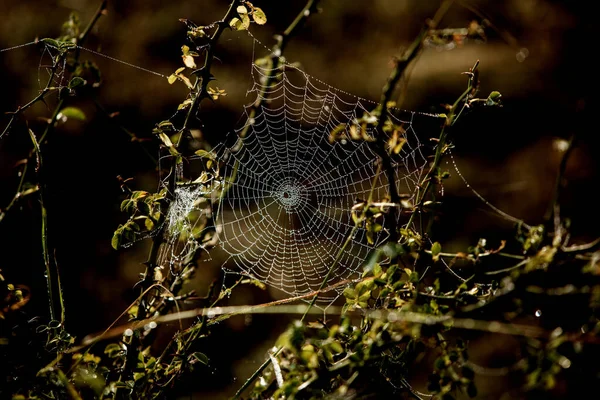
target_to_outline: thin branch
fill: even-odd
[[[266,99],[265,97],[267,92],[274,82],[282,62],[281,58],[286,47],[289,41],[304,24],[308,19],[312,15],[318,10],[318,4],[320,0],[309,0],[305,6],[296,17],[294,21],[290,24],[282,34],[275,36],[277,41],[270,56],[271,67],[261,91],[258,95],[256,100],[252,105],[250,109],[248,119],[253,119],[256,115],[257,111]],[[243,138],[247,135],[250,125],[248,125],[240,132],[239,136]]]
[[[437,26],[452,4],[454,0],[445,0],[437,11],[433,19],[427,22],[418,35],[401,57],[396,60],[396,64],[383,89],[379,104],[376,110],[379,121],[377,127],[377,131],[375,145],[375,149],[382,162],[387,176],[390,199],[392,203],[399,204],[401,200],[397,189],[395,172],[391,158],[385,148],[385,134],[383,130],[388,117],[389,111],[388,104],[400,79],[405,73],[410,64],[422,50],[424,41],[427,37],[431,29],[433,29]],[[390,241],[394,242],[398,242],[397,219],[398,207],[390,207],[388,210],[387,227],[390,233]]]
[[[430,168],[418,187],[415,199],[415,208],[409,220],[407,225],[410,226],[418,210],[422,209],[425,199],[435,179],[435,175],[438,171],[439,166],[446,150],[446,143],[448,135],[448,130],[455,124],[465,107],[465,100],[470,94],[477,84],[477,69],[479,62],[478,60],[471,69],[469,73],[469,77],[467,89],[459,96],[449,110],[444,124],[437,142],[435,156]]]

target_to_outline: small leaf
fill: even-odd
[[[265,14],[261,8],[255,7],[252,15],[255,22],[259,25],[263,25],[267,22],[267,18]]]
[[[184,109],[188,107],[192,104],[192,100],[190,99],[186,99],[185,101],[178,105],[178,110],[180,110]]]
[[[150,231],[154,229],[154,223],[152,219],[150,218],[146,218],[144,223],[147,230]]]
[[[235,30],[244,30],[243,24],[241,20],[238,18],[232,18],[230,22],[230,27]]]
[[[189,363],[192,364],[199,362],[205,365],[209,365],[209,359],[204,353],[198,352],[193,352],[188,358]]]
[[[205,158],[213,160],[215,157],[211,152],[201,149],[195,152],[196,155],[202,158]]]
[[[177,75],[173,74],[171,74],[167,79],[169,84],[173,84],[177,79]]]
[[[86,82],[83,78],[76,76],[74,77],[73,77],[69,83],[68,87],[71,89],[84,85]]]
[[[357,295],[355,290],[353,288],[347,287],[348,288],[344,289],[343,294],[347,299],[356,299]]]
[[[173,144],[170,139],[169,136],[164,133],[160,132],[162,133],[159,133],[159,137],[164,144],[168,147],[173,147]]]
[[[247,30],[249,28],[250,24],[250,19],[248,15],[246,14],[242,14],[241,17],[242,22],[243,30]]]
[[[66,107],[62,109],[56,119],[60,119],[64,117],[78,120],[83,121],[87,118],[86,117],[83,111],[80,109],[76,107]]]
[[[178,75],[177,75],[179,79],[183,81],[189,89],[193,89],[193,84],[191,82],[186,76],[180,74]]]
[[[177,75],[178,75],[185,70],[185,67],[181,67],[177,69],[174,74]]]
[[[122,238],[121,233],[118,231],[114,233],[114,234],[111,241],[111,246],[114,248],[112,249],[118,250],[120,246]]]
[[[193,57],[189,55],[183,55],[182,57],[183,61],[186,66],[187,67],[193,69],[197,67]]]
[[[245,6],[241,5],[239,6],[238,6],[236,10],[240,15],[247,14],[248,12],[247,8]]]
[[[122,349],[120,345],[116,343],[111,343],[106,346],[104,352],[110,358],[114,358],[118,356],[122,351]]]
[[[442,248],[440,243],[438,242],[434,242],[436,243],[433,243],[431,250],[432,257],[436,260],[437,260],[438,256],[440,253]]]

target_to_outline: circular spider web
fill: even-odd
[[[387,229],[381,229],[369,242],[365,226],[356,227],[350,212],[353,206],[368,199],[371,192],[373,201],[389,201],[387,178],[377,165],[381,162],[370,141],[351,139],[351,127],[360,124],[359,120],[377,105],[336,89],[287,64],[276,75],[275,83],[268,87],[264,85],[271,70],[257,65],[253,66],[253,86],[250,92],[263,102],[257,110],[250,105],[245,108],[245,123],[236,132],[235,144],[214,150],[224,165],[222,173],[228,189],[221,198],[216,217],[221,247],[227,254],[235,272],[245,275],[278,289],[291,296],[301,296],[319,289],[330,268],[334,268],[324,287],[338,286],[334,289],[319,295],[318,302],[331,304],[343,290],[343,281],[357,277],[362,271],[362,264],[370,252],[388,238]],[[405,143],[400,152],[392,161],[396,174],[397,191],[411,199],[427,162],[414,129],[415,113],[398,111],[390,116],[392,122],[403,128]],[[337,140],[330,140],[330,134],[336,129],[343,129]]]

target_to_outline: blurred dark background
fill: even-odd
[[[576,131],[578,140],[566,170],[561,214],[572,219],[572,235],[584,241],[595,237],[600,220],[591,190],[598,182],[598,136],[590,115],[595,63],[590,59],[597,51],[595,13],[582,2],[539,0],[479,1],[456,2],[439,27],[466,28],[472,20],[490,22],[485,43],[468,42],[451,50],[428,48],[416,60],[398,98],[398,107],[421,112],[443,112],[442,104],[452,103],[467,85],[462,73],[480,59],[481,98],[494,89],[502,92],[503,108],[477,110],[464,116],[453,132],[454,156],[464,178],[492,204],[530,224],[541,223],[549,203],[565,141]],[[98,63],[104,82],[95,95],[109,113],[119,112],[111,121],[99,112],[92,101],[68,100],[85,111],[88,120],[66,122],[49,138],[44,160],[48,175],[49,227],[65,290],[68,331],[78,338],[106,328],[136,296],[132,288],[143,268],[150,244],[143,242],[118,253],[109,246],[113,230],[127,218],[118,208],[123,196],[116,176],[133,177],[133,189],[156,190],[159,176],[146,151],[156,156],[155,142],[132,142],[118,124],[141,138],[151,138],[154,124],[170,117],[187,94],[184,86],[117,62],[84,52],[81,57]],[[401,54],[439,5],[438,1],[380,0],[354,2],[329,0],[321,1],[322,13],[313,16],[287,47],[286,60],[300,63],[306,72],[338,88],[376,102],[392,67],[392,57]],[[177,1],[171,2],[133,0],[125,2],[109,2],[108,14],[102,17],[84,46],[167,76],[180,66],[180,48],[185,40],[185,26],[177,20],[183,17],[202,25],[221,19],[229,6],[226,0]],[[264,359],[265,351],[293,317],[272,317],[234,318],[216,328],[206,345],[214,367],[214,379],[201,384],[206,398],[230,395]],[[238,122],[250,83],[250,61],[266,52],[244,33],[227,32],[220,41],[215,69],[216,85],[229,93],[214,104],[204,103],[194,127],[200,129],[207,141],[215,146]],[[30,316],[46,314],[38,201],[23,199],[0,223],[0,270],[9,281],[30,286],[33,295],[26,311]],[[435,238],[449,251],[460,251],[484,237],[496,242],[513,236],[513,224],[497,217],[459,179],[449,159],[446,167],[453,177],[444,183],[445,207]],[[0,3],[0,50],[38,38],[59,36],[61,24],[76,10],[85,26],[100,2],[85,0],[41,1],[8,1]],[[32,46],[0,53],[0,111],[12,111],[36,96],[46,77],[37,47]],[[21,122],[0,140],[0,209],[10,202],[19,179],[14,165],[29,154],[31,143]],[[273,45],[272,35],[286,28],[306,2],[302,1],[255,0],[269,18],[265,26],[251,26],[251,33],[268,47]],[[50,96],[47,105],[40,103],[25,113],[30,127],[39,134],[56,101]],[[272,294],[243,287],[229,300],[229,304],[248,304],[268,301]],[[198,271],[195,284],[200,292],[219,275],[223,260],[216,256],[215,262]],[[492,378],[480,390],[481,398],[502,398],[506,378]],[[493,350],[476,341],[479,361],[496,357]],[[439,132],[419,132],[425,139]],[[3,115],[1,129],[9,120]]]

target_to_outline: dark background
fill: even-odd
[[[408,80],[404,81],[398,106],[414,111],[442,112],[442,104],[453,102],[467,85],[462,73],[480,59],[481,98],[494,89],[503,93],[503,108],[482,110],[465,115],[453,132],[454,156],[462,174],[490,203],[530,224],[541,223],[551,198],[563,141],[577,131],[578,143],[567,166],[562,215],[571,218],[573,236],[583,241],[595,237],[599,220],[593,188],[598,181],[598,136],[591,116],[597,29],[595,14],[582,3],[543,0],[457,1],[439,27],[466,27],[471,20],[489,19],[496,29],[487,29],[487,43],[468,42],[450,51],[426,49],[414,63]],[[82,108],[88,116],[85,122],[70,121],[60,127],[48,141],[44,162],[48,171],[49,228],[61,273],[67,304],[67,329],[78,338],[106,328],[136,296],[132,288],[143,269],[149,246],[145,241],[118,253],[109,246],[113,230],[127,218],[118,208],[123,197],[116,176],[133,177],[133,189],[156,190],[158,173],[143,149],[157,155],[155,143],[134,143],[88,101],[73,100],[69,103]],[[322,13],[313,16],[288,46],[285,56],[289,62],[300,62],[305,71],[331,85],[367,99],[377,100],[392,67],[391,58],[401,53],[440,4],[435,1],[382,0],[354,2],[333,0],[321,2]],[[185,40],[185,26],[177,20],[182,17],[203,25],[221,19],[229,2],[213,0],[168,2],[135,0],[109,3],[108,14],[100,19],[85,46],[121,60],[167,75],[180,66],[180,48]],[[187,93],[185,87],[141,70],[84,52],[81,58],[95,60],[103,73],[103,84],[96,93],[107,112],[120,112],[113,120],[142,138],[151,138],[153,124],[170,117]],[[217,328],[206,344],[214,364],[214,379],[198,387],[218,397],[235,390],[264,359],[265,353],[292,317],[234,318]],[[228,95],[214,104],[204,103],[195,125],[213,146],[238,123],[250,83],[250,60],[266,53],[244,33],[226,32],[219,44],[214,75]],[[19,203],[0,224],[0,270],[9,281],[30,286],[33,297],[26,311],[31,316],[46,314],[38,204],[33,198]],[[445,211],[435,235],[447,251],[461,251],[484,236],[493,241],[513,237],[513,224],[497,217],[459,179],[450,162],[446,165],[452,176],[445,184]],[[0,5],[0,49],[47,37],[60,36],[60,27],[71,11],[78,11],[84,27],[99,5],[97,1],[3,1]],[[40,50],[31,46],[0,53],[0,111],[12,111],[35,96],[46,76],[40,65]],[[0,209],[8,205],[18,183],[14,164],[28,154],[32,145],[21,122],[0,141]],[[273,46],[272,35],[283,30],[303,7],[304,1],[255,0],[269,18],[265,26],[251,26],[252,33],[265,45]],[[40,103],[25,113],[31,128],[39,135],[44,128],[38,117],[48,118],[56,100],[50,96],[47,106]],[[242,288],[229,300],[229,304],[248,304],[269,301],[271,293]],[[198,271],[195,285],[199,291],[220,274],[221,258]],[[507,378],[492,378],[480,387],[481,398],[501,398]],[[483,363],[499,355],[482,340],[474,341],[475,359]],[[518,60],[521,49],[527,49],[528,57]],[[439,132],[418,132],[426,138]],[[9,121],[3,115],[1,128]]]

